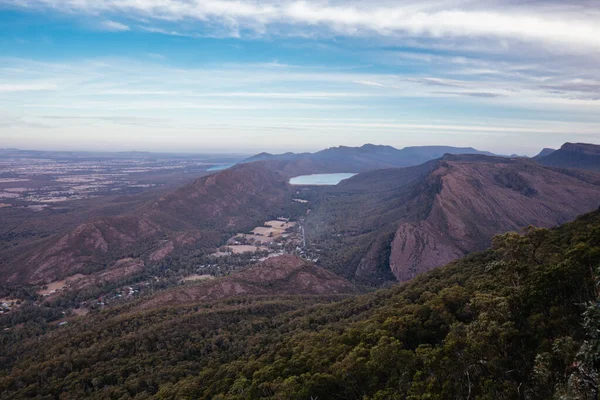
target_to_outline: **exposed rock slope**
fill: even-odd
[[[335,228],[322,234],[331,236],[342,235],[344,239],[339,254],[349,253],[354,255],[344,259],[327,253],[323,261],[326,265],[332,258],[345,264],[345,276],[372,281],[371,276],[381,274],[382,267],[389,268],[398,280],[404,281],[433,268],[445,264],[470,252],[484,249],[488,246],[493,235],[534,225],[544,227],[554,226],[573,219],[578,215],[597,208],[600,204],[600,176],[596,173],[581,171],[576,173],[544,167],[526,159],[513,159],[472,155],[447,155],[443,159],[417,167],[395,170],[385,170],[359,175],[344,182],[326,194],[311,217],[309,226],[313,228],[322,223]]]
[[[600,204],[600,186],[554,170],[536,167],[524,161],[470,160],[466,157],[447,157],[432,174],[432,178],[439,179],[441,190],[435,196],[429,215],[423,221],[402,223],[396,233],[391,249],[390,266],[395,276],[400,280],[410,279],[418,274],[444,264],[474,250],[481,250],[488,246],[493,235],[507,231],[518,230],[529,225],[549,227],[564,223],[583,213],[597,208]]]

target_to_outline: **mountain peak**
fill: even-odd
[[[584,143],[572,143],[566,142],[559,150],[555,151],[544,157],[538,158],[535,160],[544,165],[559,168],[567,168],[593,170],[600,171],[600,145]]]
[[[276,156],[272,154],[267,152],[262,152],[260,153],[243,160],[244,163],[248,163],[250,162],[266,160],[271,159]]]
[[[262,153],[244,160],[243,163],[267,160],[278,161],[277,168],[287,176],[293,176],[324,173],[344,173],[351,172],[355,173],[390,168],[416,166],[442,157],[446,154],[479,154],[491,156],[495,156],[494,154],[469,147],[435,146],[417,146],[400,149],[387,145],[367,143],[359,147],[342,146],[332,147],[313,153],[288,153],[276,155]]]
[[[549,156],[551,154],[556,151],[556,149],[548,148],[544,148],[540,151],[541,152],[532,158],[535,159],[539,159],[543,157]]]
[[[574,152],[578,152],[590,155],[596,155],[600,156],[600,145],[591,144],[587,143],[574,143],[566,142],[561,148],[561,150]]]
[[[367,149],[372,150],[380,149],[397,150],[397,149],[391,146],[387,145],[379,145],[368,143],[363,145],[359,148],[363,149]]]

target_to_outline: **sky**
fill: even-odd
[[[397,146],[436,145],[469,146],[498,153],[533,155],[545,147],[557,148],[565,142],[600,143],[600,0],[488,0],[396,1],[256,0],[0,0],[0,147],[53,150],[144,151],[203,153],[242,153],[298,151],[313,151],[338,145],[357,146],[367,143]]]

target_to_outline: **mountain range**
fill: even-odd
[[[38,398],[237,399],[409,399],[436,398],[527,399],[572,398],[594,400],[598,397],[600,299],[598,295],[600,250],[600,181],[598,145],[568,144],[532,159],[481,154],[438,154],[447,149],[410,150],[415,158],[397,156],[402,150],[378,146],[327,149],[324,155],[263,156],[198,179],[178,189],[149,193],[106,216],[99,216],[49,237],[6,247],[0,257],[0,371],[0,397],[8,399]],[[360,172],[334,186],[291,186],[288,179],[300,172]],[[256,235],[247,233],[255,226],[270,247],[266,252],[234,254],[230,247],[254,237],[240,246],[256,248]],[[291,243],[277,242],[276,235],[291,235]],[[419,158],[429,160],[403,168],[395,164],[416,162]],[[57,292],[43,285],[55,286],[64,279],[64,287]]]
[[[315,153],[288,153],[275,155],[264,152],[242,161],[246,163],[257,161],[279,161],[278,170],[288,175],[320,173],[353,172],[355,173],[387,168],[415,166],[431,160],[439,158],[446,154],[471,154],[494,155],[485,151],[480,151],[470,147],[465,148],[446,146],[428,146],[406,147],[402,149],[397,149],[391,146],[367,144],[360,147],[352,147],[342,146],[329,148]]]
[[[573,168],[600,171],[600,146],[596,145],[580,143],[565,143],[560,149],[546,154],[541,153],[536,160],[541,164],[559,168]]]
[[[584,167],[593,167],[598,155],[597,146],[565,144],[560,150],[538,160],[490,156],[472,149],[449,149],[455,151],[472,151],[477,154],[451,155],[410,167],[378,169],[361,173],[335,186],[316,189],[306,219],[306,234],[309,245],[319,259],[319,265],[357,282],[379,285],[387,281],[411,279],[423,272],[488,246],[494,234],[522,229],[530,225],[549,227],[563,223],[598,206],[600,197],[600,176],[597,172],[565,168],[570,160],[586,160]],[[400,150],[385,146],[366,145],[360,148],[338,147],[310,155],[282,155],[289,160],[274,159],[242,163],[234,167],[202,178],[120,215],[93,219],[65,232],[0,252],[0,271],[8,284],[44,284],[80,273],[102,283],[110,279],[121,279],[161,263],[176,262],[178,254],[192,251],[203,253],[214,251],[236,232],[245,231],[279,215],[298,216],[303,208],[291,201],[298,189],[287,184],[292,171],[307,170],[322,172],[357,170],[375,168],[375,164],[410,163],[449,151],[446,147],[409,148]],[[550,164],[562,160],[559,169],[539,164]],[[403,158],[397,154],[413,154]]]
[[[559,225],[600,206],[600,175],[594,172],[548,168],[525,158],[505,158],[476,155],[446,155],[440,159],[415,167],[373,171],[357,175],[323,192],[307,221],[307,234],[323,256],[319,262],[347,277],[371,282],[395,278],[401,281],[409,280],[421,273],[470,253],[488,247],[494,234],[523,229],[530,225],[549,227]]]

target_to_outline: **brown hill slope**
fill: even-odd
[[[218,246],[226,233],[248,228],[270,216],[281,211],[289,201],[290,189],[285,179],[278,173],[267,168],[261,163],[242,165],[202,178],[132,212],[119,216],[98,219],[85,223],[66,233],[2,254],[3,262],[0,266],[0,272],[11,283],[45,283],[79,273],[89,273],[109,269],[121,259],[130,258],[142,260],[146,264],[161,261],[176,249],[188,246],[208,248]]]
[[[488,246],[493,235],[534,225],[545,227],[558,225],[600,206],[600,175],[592,172],[573,172],[542,167],[529,160],[478,156],[447,156],[440,160],[410,169],[376,171],[365,177],[361,174],[344,182],[324,196],[307,226],[314,229],[324,220],[332,229],[312,235],[311,242],[316,243],[326,234],[334,237],[341,234],[341,243],[333,253],[324,246],[323,265],[342,263],[346,276],[369,281],[385,279],[385,270],[392,272],[396,279],[403,281],[476,250],[481,250]]]
[[[600,204],[600,186],[554,170],[537,168],[526,162],[491,162],[471,161],[466,157],[447,157],[447,162],[441,163],[431,176],[440,183],[441,189],[435,196],[429,215],[422,221],[401,223],[391,245],[390,266],[395,276],[400,280],[410,279],[418,274],[458,258],[471,251],[483,249],[488,246],[493,235],[507,231],[518,230],[529,225],[545,227],[555,226],[571,220],[580,214],[597,208]]]
[[[323,295],[357,293],[356,287],[346,280],[330,272],[311,263],[291,255],[286,255],[272,258],[243,271],[226,277],[211,281],[205,281],[194,285],[179,287],[162,292],[141,304],[139,308],[144,309],[203,302],[244,295],[303,295],[312,294]]]

